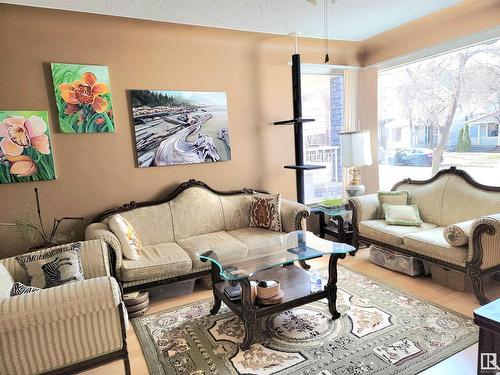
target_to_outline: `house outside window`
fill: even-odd
[[[500,114],[500,40],[494,40],[404,65],[379,71],[378,91],[379,180],[380,189],[390,189],[396,182],[408,177],[415,179],[427,179],[441,169],[453,166],[466,171],[478,182],[488,185],[500,186],[500,138],[499,134]]]

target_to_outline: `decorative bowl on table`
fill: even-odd
[[[326,199],[320,202],[319,201],[319,206],[324,208],[331,209],[343,209],[345,205],[345,202],[341,199],[335,198],[337,199]]]

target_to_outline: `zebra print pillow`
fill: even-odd
[[[11,289],[10,294],[11,297],[19,295],[31,293],[40,291],[42,289],[32,286],[27,286],[19,282],[15,282]]]
[[[85,279],[81,263],[80,255],[81,245],[79,242],[61,246],[45,252],[41,254],[27,254],[14,257],[26,273],[28,285],[40,288],[48,288],[64,284],[70,282],[80,281]]]

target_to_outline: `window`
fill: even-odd
[[[500,114],[500,41],[496,40],[462,49],[394,68],[379,71],[378,113],[379,163],[380,189],[389,189],[397,182],[404,178],[423,179],[429,178],[439,170],[453,165],[468,172],[475,180],[488,185],[500,185],[500,138],[499,134]]]
[[[302,109],[304,118],[312,118],[316,121],[303,124],[304,150],[305,164],[323,165],[327,168],[305,172],[304,183],[305,203],[314,203],[329,198],[337,198],[342,197],[342,167],[340,157],[340,133],[343,127],[343,76],[338,74],[311,74],[303,73],[301,77],[302,89]]]
[[[488,137],[498,137],[498,134],[499,124],[488,124]]]

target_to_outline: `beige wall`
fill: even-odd
[[[374,64],[424,48],[469,35],[500,27],[500,0],[466,0],[456,5],[415,20],[399,27],[377,35],[362,42],[363,56],[363,66],[368,66]]]
[[[63,230],[72,230],[74,238],[82,237],[85,224],[98,212],[133,200],[141,201],[161,197],[179,183],[194,177],[220,190],[250,187],[282,192],[285,198],[295,199],[295,174],[282,166],[294,161],[293,128],[269,125],[273,121],[291,118],[292,112],[290,68],[287,64],[293,51],[293,40],[289,37],[214,29],[15,6],[0,4],[0,69],[2,76],[0,95],[0,110],[49,109],[53,148],[58,177],[57,181],[0,185],[0,222],[20,220],[34,207],[33,187],[39,187],[46,227],[50,226],[52,218],[66,216],[85,216],[86,222],[64,226]],[[230,132],[232,147],[232,160],[222,163],[142,169],[135,168],[133,139],[127,89],[172,89],[227,92]],[[73,135],[59,133],[49,66],[50,62],[86,63],[108,65],[116,124],[116,134],[95,134]],[[9,228],[0,228],[0,258],[22,252],[26,244],[18,233]],[[358,65],[358,43],[331,42],[336,64]],[[323,58],[323,43],[319,40],[301,40],[299,44],[303,62],[320,63]]]
[[[361,130],[370,130],[372,154],[373,162],[372,166],[361,168],[362,178],[366,189],[366,193],[373,193],[378,191],[379,182],[378,171],[378,154],[377,150],[378,146],[377,131],[378,116],[377,101],[377,90],[378,70],[375,68],[363,69],[359,72],[358,81],[358,98],[357,102],[358,112],[358,120]]]

